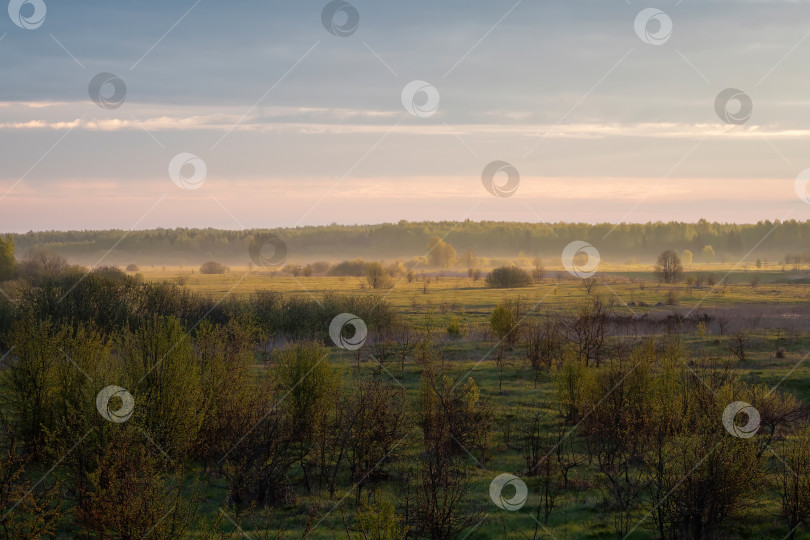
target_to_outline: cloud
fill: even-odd
[[[775,125],[762,125],[730,126],[719,122],[705,123],[661,122],[533,124],[527,114],[517,114],[511,117],[516,122],[505,124],[496,122],[467,124],[428,123],[406,124],[391,127],[394,122],[407,116],[401,110],[378,111],[318,108],[289,108],[279,107],[265,110],[260,114],[247,115],[232,106],[213,113],[182,107],[172,107],[170,115],[150,116],[152,112],[148,106],[133,106],[127,116],[104,118],[40,119],[0,122],[0,130],[63,130],[74,129],[110,132],[140,130],[159,132],[164,131],[202,131],[309,134],[383,134],[390,131],[397,134],[444,136],[451,133],[460,136],[492,136],[563,139],[601,139],[615,137],[628,137],[666,139],[798,139],[810,137],[810,129],[800,129]],[[43,103],[41,107],[29,106],[28,109],[54,111],[67,115],[75,107],[69,104]],[[494,112],[482,114],[486,117],[503,119],[504,115]],[[0,109],[8,105],[0,102]]]
[[[194,152],[207,162],[211,180],[205,186],[247,215],[294,222],[337,178],[345,179],[328,200],[310,219],[372,221],[390,216],[462,217],[480,190],[478,176],[484,164],[495,159],[512,161],[525,177],[521,189],[541,215],[618,219],[650,185],[670,177],[639,207],[637,216],[733,215],[779,218],[791,192],[789,182],[804,165],[804,142],[810,134],[809,84],[805,75],[807,2],[715,1],[661,4],[673,21],[672,38],[663,46],[649,46],[637,38],[632,23],[641,6],[600,0],[523,2],[507,15],[514,2],[465,1],[388,3],[354,0],[361,22],[356,34],[344,39],[325,31],[319,14],[324,2],[279,2],[201,3],[185,15],[192,3],[51,2],[43,28],[25,32],[6,19],[0,57],[7,73],[0,110],[0,144],[4,149],[3,185],[18,185],[0,205],[1,227],[67,227],[106,222],[93,216],[94,203],[112,224],[132,201],[166,188],[166,165],[177,152]],[[442,96],[438,112],[430,118],[412,118],[401,108],[401,90],[412,80],[430,81]],[[753,99],[753,116],[745,126],[722,125],[713,108],[716,95],[728,87],[744,89]],[[126,101],[115,110],[100,109],[88,99],[88,82],[100,72],[114,73],[127,83]],[[195,215],[193,203],[174,216],[161,215],[159,223],[204,223],[212,214]],[[531,212],[493,208],[489,214],[515,219],[537,219]]]

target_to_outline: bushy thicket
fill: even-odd
[[[68,267],[58,271],[33,273],[15,283],[15,302],[0,296],[0,340],[7,334],[14,320],[26,314],[34,320],[50,320],[56,324],[65,324],[76,328],[83,323],[88,323],[107,336],[122,328],[138,329],[155,317],[175,317],[184,330],[192,330],[203,318],[220,325],[234,318],[252,317],[265,337],[328,339],[328,324],[336,315],[346,312],[359,316],[371,327],[383,330],[393,326],[398,318],[389,303],[372,296],[355,296],[327,293],[323,298],[290,296],[274,291],[259,291],[246,300],[215,298],[198,294],[172,283],[145,282],[114,268],[104,268],[89,272],[79,267]]]
[[[328,271],[328,275],[333,276],[349,276],[360,277],[366,275],[368,263],[361,259],[351,260],[343,261],[332,266]]]
[[[493,269],[486,277],[486,282],[488,286],[495,288],[514,288],[531,286],[534,282],[532,276],[524,270],[515,266],[503,266]]]
[[[229,268],[221,263],[214,261],[207,261],[201,265],[199,270],[201,274],[223,274],[228,272]]]

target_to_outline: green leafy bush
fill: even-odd
[[[532,276],[524,270],[515,266],[502,266],[493,270],[487,275],[486,280],[487,285],[494,288],[514,288],[531,286],[533,282]]]

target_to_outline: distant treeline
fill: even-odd
[[[444,222],[400,222],[395,224],[310,226],[306,227],[244,230],[192,229],[185,228],[136,231],[111,230],[99,231],[46,231],[12,235],[16,244],[18,257],[23,257],[30,249],[43,249],[59,253],[76,263],[95,264],[98,258],[109,251],[102,264],[170,264],[211,259],[233,264],[249,264],[249,244],[259,234],[274,234],[283,240],[287,248],[287,260],[297,262],[321,258],[344,260],[359,257],[375,260],[386,258],[407,258],[424,255],[431,237],[440,237],[455,248],[459,256],[469,251],[480,257],[549,257],[549,261],[557,258],[568,242],[581,239],[595,246],[605,258],[620,263],[636,258],[643,262],[651,261],[662,249],[691,250],[697,262],[706,252],[718,260],[733,260],[756,247],[755,254],[776,263],[787,253],[800,252],[810,248],[810,221],[764,221],[754,224],[724,224],[702,220],[696,223],[660,222],[640,224],[528,223],[482,221]]]

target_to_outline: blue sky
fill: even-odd
[[[48,9],[40,27],[24,30],[0,15],[0,141],[4,166],[0,178],[0,230],[206,226],[231,228],[430,219],[469,219],[611,221],[809,219],[810,207],[796,195],[794,178],[810,165],[806,150],[810,116],[810,2],[690,0],[663,2],[614,1],[402,2],[351,1],[360,19],[356,31],[344,38],[330,34],[321,22],[326,2],[98,1],[61,2],[41,0]],[[520,186],[512,198],[493,197],[482,185],[481,170],[493,160],[507,161],[520,172]],[[751,118],[739,125],[725,123],[715,112],[715,97],[726,88],[740,88],[753,102]],[[102,108],[89,99],[88,84],[99,73],[112,73],[126,84],[126,99],[119,108]],[[672,31],[659,46],[647,43],[634,30],[634,20],[646,8],[656,8],[672,21]],[[403,106],[402,90],[414,80],[430,83],[441,100],[430,115],[414,116]],[[195,154],[205,166],[206,176],[192,191],[169,177],[169,162],[180,153]],[[32,4],[22,6],[24,18],[36,14]],[[645,28],[655,36],[659,28],[653,19]]]

